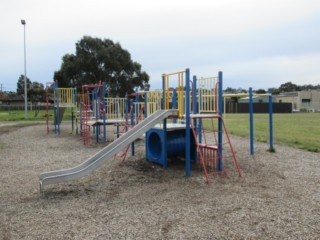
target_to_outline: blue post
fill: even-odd
[[[164,166],[166,169],[167,165],[167,119],[164,119],[163,122],[163,133],[164,131],[163,138],[164,136],[163,143],[163,149],[164,155],[166,159]],[[165,82],[166,78],[164,73],[162,76],[163,98],[162,96],[162,110],[166,109],[166,105],[165,107],[166,101],[166,87],[169,87],[167,86],[166,86]]]
[[[58,128],[58,135],[60,135],[60,116],[59,101],[59,97],[58,93],[59,95],[58,88],[58,81],[56,81],[56,89],[55,87],[56,95],[56,100],[57,104],[56,108],[57,112],[56,117],[56,121]]]
[[[165,97],[166,91],[165,93],[166,89],[165,78],[165,74],[163,74],[162,77],[162,90],[163,88],[162,94],[161,109],[164,110],[165,108],[165,107],[166,95]]]
[[[254,126],[253,121],[254,121],[253,118],[253,96],[252,89],[250,86],[249,91],[249,110],[250,126],[250,154],[253,155],[254,155],[254,131],[253,124]]]
[[[125,95],[126,100],[125,109],[125,132],[129,131],[128,130],[128,127],[127,127],[129,123],[129,118],[128,114],[130,106],[129,107],[130,101],[129,103],[127,92]]]
[[[119,98],[117,94],[116,101],[116,118],[119,119]],[[119,124],[118,122],[116,126],[117,132],[117,138],[121,137],[120,136],[119,132],[120,132],[119,128]]]
[[[165,157],[164,168],[167,168],[168,167],[167,156],[167,119],[164,119],[163,122],[163,134],[164,132],[163,137],[164,137],[163,142],[163,152]]]
[[[185,82],[186,90],[186,95],[185,93],[186,99],[186,141],[186,176],[190,176],[190,170],[191,166],[190,165],[191,161],[190,156],[191,139],[190,132],[191,128],[190,130],[190,71],[187,67],[186,72],[186,84]]]
[[[130,100],[130,104],[132,109],[133,109],[133,111],[131,111],[131,125],[134,126],[135,122],[134,124],[134,105],[133,100]],[[132,142],[131,147],[131,153],[133,157],[135,153],[135,147],[134,142]]]
[[[147,118],[148,116],[147,111],[148,113],[148,101],[147,96],[148,96],[147,92],[148,90],[145,86],[144,99],[144,118]],[[147,156],[148,147],[148,143],[146,139],[145,144],[145,150],[146,154],[145,155]],[[146,159],[147,161],[147,158]]]
[[[223,164],[222,160],[223,152],[223,125],[222,121],[223,113],[223,88],[223,82],[222,84],[223,79],[223,75],[221,71],[219,71],[218,76],[218,82],[219,80],[218,88],[219,86],[218,93],[218,109],[220,117],[219,116],[218,123],[218,150],[219,154],[218,161],[218,170],[221,171],[223,170]]]
[[[104,137],[104,143],[106,143],[107,137],[106,131],[107,133],[106,124],[106,84],[107,83],[103,82],[102,89],[102,96],[103,112],[103,130],[104,134],[103,139]]]
[[[56,86],[56,82],[54,85],[54,92],[53,90],[54,94],[54,123],[53,121],[54,127],[54,132],[56,135],[57,131],[57,97]]]
[[[100,110],[99,112],[100,108],[100,104],[99,91],[99,86],[96,86],[95,88],[95,92],[96,108],[96,118],[99,119],[100,119]]]
[[[173,94],[172,99],[173,97],[172,102],[172,107],[173,109],[177,109],[178,108],[177,103],[177,93],[176,89],[173,90]],[[174,118],[173,121],[173,123],[177,123],[177,118]]]
[[[270,94],[269,97],[269,129],[270,145],[270,149],[268,150],[272,151],[274,150],[273,145],[273,108],[272,93],[272,89],[269,89],[268,92]]]
[[[193,110],[193,114],[197,114],[198,110],[197,112],[197,77],[195,76],[193,76],[193,80],[192,93],[192,98]],[[193,120],[194,122],[193,126],[195,127],[195,131],[198,133],[197,119],[196,118]],[[194,161],[197,162],[197,151],[195,151],[194,157]]]
[[[135,99],[135,104],[136,102],[135,107],[135,116],[136,120],[135,124],[138,124],[139,118],[139,106],[138,102],[139,104],[139,99],[138,88],[136,88]]]
[[[130,106],[129,107],[129,102],[128,97],[126,92],[125,98],[126,98],[125,110],[125,114],[126,124],[128,124],[128,118],[129,120],[128,115],[128,114]]]
[[[144,118],[147,118],[148,117],[147,113],[148,109],[148,105],[147,92],[146,88],[143,90],[145,90],[144,95]]]
[[[99,105],[98,88],[100,87],[96,86],[95,87],[93,91],[93,97],[94,99],[93,103],[95,100],[95,108],[96,112],[95,110],[96,120],[96,141],[98,144],[99,140],[99,127],[98,123],[99,115]]]
[[[199,119],[198,134],[198,142],[201,143],[202,143],[202,119]],[[197,109],[199,114],[201,114],[201,112],[203,105],[202,91],[200,89],[199,94],[199,106],[201,106]]]
[[[193,80],[192,95],[193,112],[193,114],[197,114],[198,110],[197,112],[197,77],[195,76],[193,76]]]

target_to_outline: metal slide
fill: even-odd
[[[87,160],[81,164],[77,166],[72,168],[55,171],[47,172],[40,174],[39,178],[40,186],[41,193],[46,185],[56,183],[73,180],[76,180],[87,175],[118,153],[128,145],[134,141],[161,121],[170,116],[178,116],[178,110],[171,109],[169,110],[159,110],[154,113],[132,128],[128,132],[109,144]]]

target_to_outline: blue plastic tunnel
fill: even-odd
[[[146,141],[146,154],[147,160],[158,163],[165,167],[167,166],[167,158],[171,158],[179,156],[184,158],[186,154],[186,134],[185,129],[176,130],[172,131],[167,131],[166,133],[167,137],[167,141],[165,141],[165,132],[161,129],[152,129],[147,132]],[[195,142],[192,136],[190,146],[191,152],[191,156],[195,155],[194,154],[195,148]],[[165,148],[167,149],[167,153],[165,153]]]

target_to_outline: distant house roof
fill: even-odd
[[[289,97],[298,96],[298,92],[285,92],[281,93],[278,95],[276,96],[279,97]]]
[[[261,101],[267,103],[269,102],[269,96],[265,95],[260,96],[258,95],[256,96],[252,96],[252,99],[254,103],[260,102]],[[247,97],[240,98],[238,101],[240,103],[248,103],[250,101],[250,97],[247,96]],[[275,102],[275,98],[276,97],[272,96],[272,102]]]

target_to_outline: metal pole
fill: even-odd
[[[193,114],[197,114],[198,110],[197,112],[197,78],[194,74],[193,78],[192,87],[192,100],[193,110]],[[194,130],[195,130],[198,135],[199,131],[197,123],[197,119],[195,118],[193,119],[194,123],[193,124],[195,128]],[[197,151],[195,148],[194,154],[194,158],[195,164],[197,161]],[[195,139],[194,139],[195,141],[197,140]],[[191,137],[193,137],[192,135]]]
[[[135,111],[134,107],[134,103],[132,99],[130,101],[130,105],[132,110],[130,114],[131,120],[131,126],[133,127],[135,125],[134,118],[134,113],[135,115],[134,111]],[[135,147],[134,140],[131,144],[131,153],[133,157],[135,154]]]
[[[175,88],[173,91],[172,104],[172,108],[174,109],[178,109],[177,100],[177,92]],[[177,123],[177,118],[174,118],[173,121],[173,123]]]
[[[268,92],[270,94],[269,97],[269,133],[270,141],[269,139],[270,143],[270,149],[268,150],[273,151],[274,151],[273,142],[273,108],[272,89],[269,89]]]
[[[186,167],[186,176],[190,176],[191,166],[191,157],[190,152],[191,140],[191,136],[190,129],[191,131],[190,124],[190,71],[187,67],[186,72],[186,88],[185,93],[186,91],[185,97],[186,95],[186,105],[185,109],[186,113],[186,164],[185,169]]]
[[[223,124],[222,120],[223,114],[223,82],[222,84],[223,78],[223,73],[220,71],[218,74],[218,81],[219,79],[218,88],[218,112],[220,116],[218,120],[218,150],[219,154],[218,159],[218,170],[221,171],[223,170],[223,147],[222,145],[223,141]]]
[[[103,113],[103,142],[106,143],[107,138],[106,129],[107,131],[106,126],[106,106],[107,108],[106,103],[106,84],[107,83],[103,82],[102,87],[102,97],[101,101],[102,99],[103,110],[102,115]]]
[[[250,127],[250,154],[253,155],[254,155],[254,135],[253,120],[254,122],[253,115],[253,94],[251,86],[249,89],[249,111]]]
[[[24,27],[24,87],[25,103],[25,120],[29,119],[28,118],[27,101],[27,82],[26,65],[26,33],[25,28],[26,22],[25,20],[21,20],[21,23]]]
[[[165,102],[166,104],[166,88],[169,86],[166,86],[166,74],[163,74],[162,77],[162,89],[163,89],[162,93],[162,97],[161,104],[162,104],[161,108],[162,110],[166,109]]]

